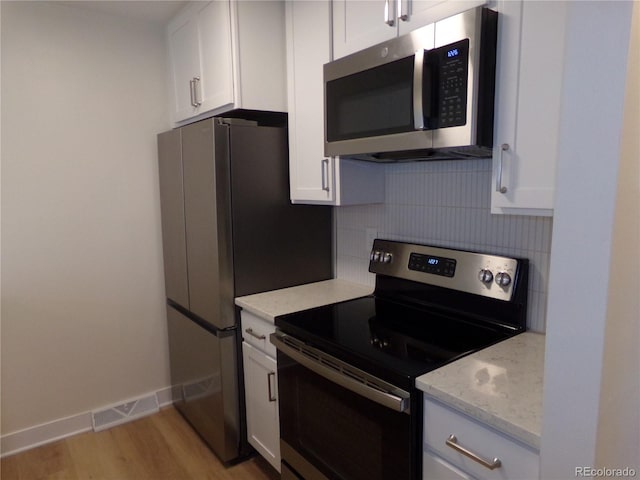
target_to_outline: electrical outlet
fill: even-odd
[[[370,227],[366,228],[365,250],[368,254],[371,250],[373,245],[374,240],[377,238],[377,229],[373,227]]]

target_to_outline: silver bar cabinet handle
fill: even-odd
[[[490,461],[483,458],[477,454],[461,446],[458,442],[457,437],[453,434],[451,434],[446,441],[446,445],[452,448],[462,454],[491,470],[498,469],[502,465],[500,459],[496,458]]]
[[[424,130],[425,128],[423,105],[423,71],[425,51],[423,49],[416,51],[414,58],[413,98],[414,122],[414,130]]]
[[[260,340],[265,340],[266,338],[266,336],[262,334],[256,334],[251,327],[244,330],[248,334]]]
[[[272,379],[275,380],[275,372],[270,372],[267,374],[268,390],[268,396],[269,402],[274,402],[278,399],[277,398],[273,393],[272,388]]]
[[[496,176],[496,192],[504,194],[507,192],[507,187],[502,184],[503,172],[503,153],[511,148],[508,143],[503,143],[500,148],[498,164],[498,168]]]
[[[195,107],[199,107],[202,103],[199,99],[198,90],[199,92],[200,86],[200,78],[201,77],[198,76],[194,77],[194,89],[193,87],[194,95],[194,101]]]
[[[409,17],[408,5],[408,0],[397,0],[398,2],[398,19],[402,21],[408,21]]]
[[[190,102],[193,107],[197,107],[197,105],[195,102],[195,78],[193,78],[189,81],[190,87]]]
[[[394,4],[395,0],[385,0],[384,15],[384,20],[387,25],[391,27],[395,26],[395,20],[393,12],[394,12]]]
[[[329,180],[329,159],[326,158],[321,161],[322,177],[322,190],[329,192],[330,191]]]

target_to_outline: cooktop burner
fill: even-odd
[[[277,317],[275,323],[281,333],[287,334],[381,379],[406,389],[412,389],[416,377],[461,357],[521,332],[525,330],[527,261],[463,251],[376,240],[371,256],[370,270],[377,274],[375,293],[370,296]]]

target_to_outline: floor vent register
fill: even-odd
[[[159,411],[159,405],[156,395],[153,394],[148,396],[133,400],[98,411],[92,412],[92,422],[94,431],[101,431],[142,417]]]

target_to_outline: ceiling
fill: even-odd
[[[140,20],[163,25],[167,23],[179,9],[187,3],[186,1],[168,0],[139,0],[126,1],[122,0],[106,1],[90,1],[77,0],[73,1],[59,1],[58,3],[74,7],[79,7],[132,19]]]

